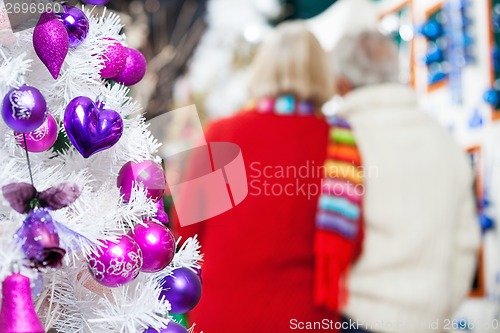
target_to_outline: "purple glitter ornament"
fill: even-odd
[[[167,326],[159,331],[154,329],[155,328],[149,328],[145,331],[142,333],[188,333],[188,330],[181,325],[173,321],[170,321]]]
[[[104,103],[100,102],[96,104],[89,98],[81,96],[74,99],[67,106],[64,117],[64,125],[69,139],[75,147],[82,155],[83,157],[87,158],[96,153],[110,148],[118,142],[123,132],[123,121],[120,115],[116,111],[110,110],[104,110]]]
[[[137,243],[129,235],[124,235],[119,238],[117,242],[105,241],[103,246],[99,248],[97,254],[92,253],[88,259],[88,268],[95,280],[105,286],[110,287],[117,287],[125,284],[135,279],[139,273],[143,262],[142,252]]]
[[[160,295],[160,299],[162,297],[168,300],[171,305],[171,314],[183,314],[188,312],[194,308],[198,303],[201,297],[202,291],[202,287],[201,282],[197,274],[189,268],[182,267],[174,270],[171,275],[164,277],[160,282],[163,290]]]
[[[101,6],[99,5],[104,5],[110,0],[82,0],[84,3],[92,5],[96,5]]]
[[[29,278],[19,273],[19,268],[16,267],[13,274],[6,277],[2,284],[2,303],[0,315],[0,332],[5,333],[44,333],[45,329],[37,315],[32,299]]]
[[[9,127],[15,131],[22,133],[26,133],[34,131],[44,123],[47,113],[47,105],[45,99],[38,89],[25,85],[24,85],[19,88],[13,89],[7,93],[3,100],[2,111],[2,118]]]
[[[109,39],[113,41],[107,48],[104,53],[101,57],[103,60],[104,67],[101,69],[100,74],[102,78],[109,79],[114,77],[118,75],[124,68],[126,63],[127,57],[127,48],[117,41],[113,39]]]
[[[143,254],[143,263],[141,271],[149,273],[157,272],[167,267],[174,257],[176,246],[175,239],[169,229],[162,225],[154,222],[145,222],[145,225],[137,224],[129,234],[139,246]]]
[[[44,13],[41,16],[33,32],[33,43],[35,51],[40,59],[45,65],[54,79],[58,78],[69,49],[69,36],[66,28],[58,19],[54,13]]]
[[[69,38],[69,47],[73,48],[79,46],[84,41],[88,34],[89,28],[89,20],[81,9],[73,6],[63,6],[64,12],[62,13],[58,13],[57,16],[60,22],[64,25],[67,30]]]
[[[62,260],[66,252],[65,250],[59,247],[60,240],[53,220],[48,209],[35,209],[28,215],[20,229],[16,232],[15,236],[22,244],[22,249],[26,256],[31,262],[33,267],[38,268],[59,268],[62,264]]]
[[[38,128],[34,131],[30,132],[25,135],[26,139],[27,150],[31,152],[37,153],[45,151],[49,149],[53,146],[57,139],[59,130],[57,122],[51,114],[47,114],[47,117],[44,123]],[[23,134],[15,131],[15,138],[17,143],[23,148],[25,148]]]
[[[122,194],[125,201],[129,201],[132,190],[135,184],[142,184],[147,191],[147,196],[155,201],[160,200],[164,193],[166,186],[166,179],[162,168],[153,161],[148,160],[140,163],[133,162],[129,162],[124,165],[119,172],[117,180],[117,185],[120,189],[120,193]]]
[[[116,76],[112,79],[117,82],[127,86],[130,86],[135,84],[142,80],[146,72],[147,64],[146,60],[142,53],[135,49],[127,48],[127,54],[126,63],[122,71]]]

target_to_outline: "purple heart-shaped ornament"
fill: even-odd
[[[96,153],[112,147],[112,146],[118,142],[123,132],[123,121],[120,115],[116,111],[103,109],[105,104],[99,100],[96,104],[90,98],[81,96],[73,99],[68,105],[65,111],[64,120],[64,126],[69,139],[85,159]]]

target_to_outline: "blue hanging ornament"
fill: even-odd
[[[430,47],[428,51],[423,60],[426,65],[430,65],[430,64],[438,62],[438,63],[444,61],[444,52],[440,49],[437,47]]]
[[[484,123],[484,119],[479,109],[477,108],[475,108],[473,113],[469,120],[468,125],[470,129],[482,127]]]
[[[431,70],[430,69],[428,81],[429,79],[429,84],[434,84],[446,78],[446,75],[442,70],[438,69],[434,69],[436,70]]]
[[[483,233],[494,228],[494,220],[490,217],[485,214],[480,214],[479,217],[479,221],[481,229]]]
[[[433,19],[426,21],[422,26],[418,27],[418,32],[425,37],[430,40],[434,40],[438,38],[443,35],[443,26],[437,21]]]
[[[495,109],[498,109],[500,106],[500,92],[494,89],[487,89],[483,94],[483,101],[490,105]]]

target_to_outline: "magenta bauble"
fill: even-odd
[[[176,246],[175,239],[169,229],[163,225],[153,222],[145,222],[145,225],[137,224],[129,234],[139,246],[143,254],[143,264],[141,271],[150,273],[159,271],[167,267],[174,257]]]
[[[44,13],[41,16],[33,32],[33,43],[36,54],[45,65],[54,79],[58,78],[69,49],[69,36],[66,27],[58,19],[54,13]]]
[[[122,71],[115,77],[113,79],[117,82],[127,86],[130,86],[135,84],[142,80],[146,72],[147,64],[146,60],[142,53],[137,50],[131,48],[127,48],[127,56],[125,65]]]
[[[126,63],[127,57],[127,48],[117,41],[113,39],[110,39],[112,42],[106,49],[104,53],[102,54],[101,59],[103,59],[103,67],[100,72],[101,77],[107,79],[112,78],[118,75],[124,68]]]
[[[23,84],[20,88],[16,88],[9,91],[4,98],[1,111],[3,119],[8,126],[15,131],[22,133],[28,133],[33,131],[40,127],[45,121],[47,114],[47,105],[45,99],[38,89]]]
[[[169,218],[167,214],[164,209],[164,204],[163,199],[161,199],[156,203],[157,208],[154,217],[157,220],[161,223],[164,224],[168,224],[169,220]]]
[[[96,253],[92,253],[88,259],[88,268],[95,280],[105,286],[110,287],[117,287],[125,284],[135,279],[139,273],[142,266],[143,260],[142,253],[137,243],[128,235],[123,235],[116,241],[104,241],[104,245],[99,248]]]
[[[56,141],[58,136],[59,129],[58,125],[56,121],[52,115],[48,113],[45,122],[38,128],[34,131],[25,134],[25,140],[23,137],[23,133],[15,132],[15,138],[17,143],[23,148],[25,148],[24,142],[26,139],[27,150],[31,152],[36,153],[46,151],[52,147]]]
[[[117,185],[120,189],[120,193],[122,194],[125,201],[129,201],[133,187],[137,184],[144,187],[147,191],[147,196],[155,201],[161,200],[166,187],[166,179],[162,168],[154,162],[149,160],[140,163],[134,162],[129,162],[124,165],[119,172],[117,180]]]

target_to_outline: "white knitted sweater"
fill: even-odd
[[[480,241],[480,231],[476,216],[472,185],[472,171],[467,157],[448,132],[427,114],[418,108],[415,94],[408,88],[400,85],[388,84],[358,89],[347,96],[338,114],[348,120],[353,127],[366,172],[366,187],[364,210],[366,227],[363,254],[350,273],[348,284],[350,299],[344,315],[368,325],[368,329],[377,332],[419,333],[443,331],[444,325],[468,294],[476,264],[477,251]],[[438,323],[440,330],[434,329]]]

